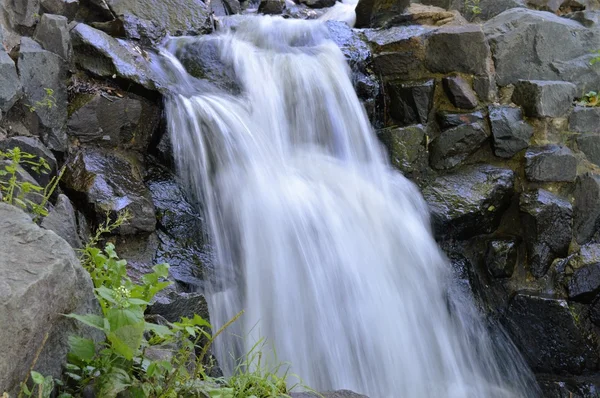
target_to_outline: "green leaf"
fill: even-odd
[[[104,286],[101,286],[95,289],[95,290],[98,296],[99,296],[103,299],[113,304],[117,304],[117,302],[115,298],[115,291]]]
[[[169,264],[165,263],[160,263],[162,264],[158,264],[153,267],[153,271],[156,273],[159,278],[167,278],[169,274],[169,268],[170,268]]]
[[[75,356],[79,359],[88,362],[94,358],[95,354],[95,344],[93,340],[80,337],[76,336],[69,336],[68,341],[70,349],[71,354]]]
[[[39,373],[35,371],[31,371],[31,377],[33,381],[36,385],[39,385],[44,383],[44,376]]]
[[[32,390],[31,392],[25,383],[21,383],[21,389],[23,393],[27,396],[31,396],[32,394]]]
[[[122,369],[118,368],[113,368],[110,372],[104,375],[97,381],[99,388],[97,394],[98,397],[107,398],[114,398],[121,392],[126,390],[131,384],[131,380],[127,372]]]
[[[105,330],[104,319],[100,316],[95,315],[91,314],[82,315],[74,314],[67,314],[66,317],[72,318],[77,320],[87,325],[100,330]]]
[[[106,317],[110,326],[110,332],[107,336],[115,351],[130,361],[139,348],[141,344],[145,327],[145,322],[143,316],[143,311],[132,309],[124,309],[112,308],[107,311]]]
[[[164,325],[160,325],[152,323],[146,322],[145,326],[145,330],[154,332],[158,337],[163,338],[169,337],[173,335],[173,333],[170,328]]]
[[[202,327],[212,328],[211,324],[203,318],[197,314],[194,314],[193,323],[198,326],[204,326]]]

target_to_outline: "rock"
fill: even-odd
[[[18,31],[27,31],[27,28],[33,27],[37,22],[40,11],[40,0],[16,0],[11,1],[2,1],[1,6],[5,14],[5,17],[9,23],[11,27]]]
[[[600,13],[593,11],[577,11],[564,15],[564,17],[575,20],[580,23],[584,26],[589,28],[598,25],[600,22]]]
[[[303,4],[311,8],[321,8],[332,7],[336,2],[336,0],[298,0],[300,4]]]
[[[160,297],[147,308],[146,314],[153,315],[160,315],[170,322],[180,322],[182,317],[193,318],[196,313],[198,315],[209,322],[209,315],[207,303],[203,295],[199,293],[186,293],[170,292],[168,295]]]
[[[541,10],[548,11],[555,13],[557,12],[564,1],[565,0],[527,0],[528,4],[534,8]]]
[[[579,247],[579,252],[569,256],[568,261],[568,265],[573,269],[577,269],[581,268],[598,263],[600,263],[600,243],[589,243],[583,245]]]
[[[30,184],[34,186],[39,185],[38,181],[34,178],[20,165],[16,167],[15,177],[17,182],[22,183],[26,183]],[[32,202],[37,205],[41,205],[44,201],[43,193],[31,190],[31,191],[27,193],[23,193],[25,199]],[[35,214],[35,212],[32,205],[25,202],[25,205],[18,206],[31,214]],[[17,185],[13,193],[13,198],[21,196],[21,190]],[[4,166],[10,164],[10,160],[0,161],[0,168],[4,168]]]
[[[479,13],[475,15],[478,19],[486,21],[490,19],[495,17],[503,12],[512,8],[526,8],[525,0],[479,0]]]
[[[389,113],[396,122],[403,126],[426,123],[433,104],[434,80],[428,80],[420,82],[401,83],[393,82],[388,84],[388,94],[390,99],[389,108]]]
[[[280,0],[261,0],[258,8],[258,12],[263,14],[270,15],[275,15],[282,14],[284,10],[284,3]]]
[[[451,73],[455,72],[468,74],[483,75],[487,74],[490,62],[490,49],[480,25],[465,25],[463,26],[449,26],[443,27],[435,31],[429,38],[427,47],[425,60],[427,68],[432,72],[437,73]]]
[[[125,98],[103,94],[81,94],[73,99],[69,107],[73,108],[76,103],[79,109],[69,109],[71,114],[67,122],[68,134],[77,138],[80,142],[85,144],[92,143],[103,146],[116,147],[139,150],[145,152],[159,122],[160,112],[158,108],[143,98],[129,93]]]
[[[438,138],[431,142],[430,147],[430,163],[433,168],[438,169],[449,169],[454,167],[461,163],[470,155],[477,151],[488,138],[488,134],[479,123],[472,123],[459,126],[442,132]]]
[[[529,10],[524,8],[514,8],[506,11],[485,23],[484,32],[490,44],[494,61],[498,85],[503,86],[517,83],[520,79],[568,81],[575,83],[579,93],[596,89],[599,73],[589,63],[591,52],[600,46],[600,31],[588,29],[577,22],[545,12]]]
[[[309,392],[293,393],[290,394],[291,398],[314,398],[318,397],[329,398],[368,398],[367,396],[355,393],[351,391],[347,390],[339,390],[337,391],[323,392],[318,394]]]
[[[47,50],[62,57],[65,61],[70,62],[72,55],[71,39],[68,29],[68,18],[59,15],[43,14],[37,27],[34,36],[35,40],[39,42],[45,50]]]
[[[22,151],[34,155],[38,158],[43,158],[48,164],[50,168],[47,174],[39,173],[34,170],[30,165],[23,163],[21,165],[26,171],[32,175],[40,186],[44,187],[49,183],[52,176],[56,174],[57,170],[57,162],[55,157],[51,151],[36,137],[16,136],[0,141],[0,150],[5,151],[18,147]]]
[[[511,100],[518,105],[522,106],[527,116],[534,117],[563,117],[570,111],[572,102],[576,95],[577,89],[575,85],[569,82],[555,81],[518,80]]]
[[[567,201],[543,189],[539,189],[522,193],[520,199],[520,211],[522,224],[524,231],[524,237],[527,247],[530,270],[534,277],[539,278],[545,275],[553,260],[558,257],[566,257],[572,237],[573,212],[571,204]]]
[[[476,123],[481,126],[486,124],[485,117],[481,111],[470,113],[451,113],[442,111],[437,113],[436,118],[439,124],[441,129],[443,130],[467,124],[472,124]]]
[[[365,37],[356,30],[350,28],[346,23],[337,21],[326,21],[326,25],[329,33],[330,39],[336,43],[346,58],[353,71],[359,71],[365,73],[366,69],[369,65],[371,60],[371,51]]]
[[[69,243],[74,249],[78,249],[82,247],[82,243],[77,230],[77,221],[75,211],[69,199],[65,195],[60,194],[57,199],[56,203],[50,211],[48,216],[44,217],[41,224],[42,228],[53,231],[59,236]]]
[[[419,160],[423,159],[426,155],[426,144],[427,136],[423,125],[416,125],[407,127],[399,128],[385,129],[378,132],[378,136],[387,149],[392,165],[400,170],[404,173],[411,173],[419,169]]]
[[[154,74],[144,52],[130,43],[115,39],[103,32],[82,23],[78,23],[71,30],[71,36],[75,61],[78,66],[96,76],[110,78],[114,75],[119,78],[141,86],[150,90],[155,90],[163,86],[156,74]]]
[[[495,78],[493,74],[489,74],[484,76],[475,76],[473,79],[473,87],[477,96],[483,101],[492,102],[497,102],[498,98],[498,91]]]
[[[547,380],[545,376],[541,381],[538,377],[538,382],[543,394],[542,396],[546,398],[596,398],[600,393],[600,383],[584,376],[580,379],[571,377],[567,378],[559,378]]]
[[[9,56],[0,45],[0,80],[3,84],[0,84],[0,111],[7,112],[16,102],[22,96],[22,86],[17,74],[16,68],[13,60]]]
[[[67,339],[72,334],[88,337],[98,336],[74,320],[64,317],[63,314],[75,313],[82,314],[99,312],[99,307],[94,295],[92,283],[88,274],[81,266],[72,248],[60,237],[35,225],[24,212],[8,204],[0,203],[0,252],[0,325],[2,323],[0,345],[0,385],[3,391],[16,395],[19,385],[27,377],[36,353],[44,344],[34,369],[42,374],[60,378],[68,350]],[[49,337],[44,341],[47,332]]]
[[[124,154],[92,148],[84,148],[66,162],[66,169],[62,180],[65,190],[71,192],[69,196],[82,206],[99,223],[105,221],[107,213],[111,217],[115,217],[117,212],[128,210],[131,214],[131,219],[120,227],[118,232],[122,235],[128,235],[143,232],[153,232],[156,227],[156,222],[153,205],[150,193],[143,182],[139,165]]]
[[[522,113],[521,109],[507,106],[489,106],[488,108],[495,155],[504,158],[510,158],[522,150],[529,146],[529,142],[533,134],[533,127],[523,121]]]
[[[591,303],[600,291],[600,263],[597,263],[575,270],[571,278],[568,283],[568,287],[569,299],[586,303]]]
[[[463,238],[493,232],[498,225],[502,214],[509,204],[514,190],[514,174],[512,170],[499,168],[487,165],[477,165],[466,167],[454,173],[438,177],[428,186],[423,191],[424,197],[430,207],[437,236],[456,236]]]
[[[506,316],[506,325],[509,333],[534,372],[545,373],[563,373],[580,374],[586,370],[595,370],[598,362],[598,355],[594,343],[588,338],[589,332],[578,322],[579,316],[574,314],[565,300],[549,298],[519,292],[510,302]]]
[[[79,0],[41,0],[41,6],[45,13],[52,14],[61,15],[66,17],[70,20],[74,19],[77,12],[79,8]]]
[[[241,11],[240,1],[236,0],[210,0],[210,9],[212,13],[216,16],[223,16],[235,14],[239,14]]]
[[[560,145],[551,144],[539,147],[533,147],[527,150],[525,156],[525,170],[526,176],[529,181],[540,182],[573,182],[577,174],[577,160],[571,150],[567,147]]]
[[[471,109],[476,107],[478,103],[477,97],[470,85],[465,79],[459,76],[450,76],[442,79],[444,89],[449,99],[455,107],[465,109]]]
[[[579,149],[585,154],[587,159],[591,162],[599,166],[600,166],[600,135],[596,134],[585,134],[577,136],[576,140]]]
[[[20,80],[31,111],[36,114],[40,125],[40,135],[43,141],[51,150],[63,152],[67,149],[66,131],[65,127],[67,115],[67,88],[65,82],[67,75],[67,70],[64,60],[54,53],[44,50],[30,39],[22,38],[18,64]]]
[[[502,240],[492,240],[488,242],[488,246],[485,258],[485,262],[488,270],[491,275],[496,278],[504,278],[511,277],[513,273],[517,259],[517,242],[513,239],[504,239]]]
[[[581,133],[600,133],[600,107],[594,107],[576,106],[573,110],[569,117],[569,131]]]
[[[575,199],[574,208],[574,233],[577,243],[582,244],[587,243],[598,230],[600,226],[600,175],[590,172],[578,177],[576,183],[574,195]]]
[[[410,4],[410,0],[359,0],[356,9],[356,21],[355,25],[357,28],[372,27],[384,27],[389,24],[389,20],[394,18],[397,14],[402,14]]]

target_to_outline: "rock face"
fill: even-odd
[[[60,194],[54,206],[46,217],[42,220],[41,227],[54,232],[68,243],[75,249],[78,249],[82,247],[82,243],[78,233],[78,229],[75,210],[71,202],[67,196],[63,194]]]
[[[549,81],[519,80],[515,85],[515,90],[512,99],[515,104],[522,106],[527,116],[536,117],[561,117],[566,115],[570,109],[573,100],[577,92],[577,87],[573,84],[568,82],[554,81]]]
[[[379,138],[384,144],[388,150],[390,159],[393,165],[404,173],[409,174],[419,170],[425,158],[427,135],[422,125],[416,125],[407,127],[381,130],[378,133]]]
[[[569,202],[543,189],[523,193],[520,198],[520,209],[525,241],[527,246],[528,256],[531,273],[537,278],[541,277],[546,273],[552,262],[557,257],[564,257],[568,254],[568,250],[572,235],[572,227],[573,211]]]
[[[594,107],[576,106],[569,117],[569,130],[574,132],[583,133],[600,133],[600,108]]]
[[[587,159],[591,162],[599,166],[600,166],[600,135],[596,134],[584,134],[577,137],[576,140],[579,149],[585,154]]]
[[[475,93],[467,81],[463,78],[459,76],[451,76],[443,79],[443,86],[450,100],[455,107],[465,109],[472,109],[476,107],[478,103],[476,94]]]
[[[0,150],[5,151],[19,147],[18,148],[22,151],[34,155],[39,158],[43,158],[48,164],[51,170],[46,174],[35,172],[29,164],[22,164],[22,167],[33,176],[40,186],[44,187],[49,183],[51,178],[57,173],[57,162],[53,153],[36,137],[30,137],[16,136],[0,141]]]
[[[44,374],[60,377],[68,348],[66,340],[70,334],[88,335],[76,321],[66,318],[61,314],[76,313],[93,313],[99,310],[94,294],[91,280],[79,263],[72,248],[54,233],[40,228],[23,212],[12,206],[0,202],[0,228],[3,232],[0,236],[0,285],[2,293],[0,295],[0,321],[2,325],[0,345],[3,354],[0,358],[0,389],[14,394],[20,382],[24,380],[29,371],[33,359],[44,342],[46,332],[48,336],[36,365],[35,369]]]
[[[575,271],[568,283],[569,298],[573,300],[590,303],[597,295],[600,290],[600,263],[596,263],[576,270]]]
[[[14,62],[4,50],[3,48],[0,48],[0,80],[2,83],[0,86],[0,111],[5,112],[9,110],[21,96],[22,92],[22,88],[20,80],[19,80]]]
[[[41,18],[34,35],[35,40],[39,42],[43,48],[60,56],[66,61],[70,61],[72,54],[71,38],[68,29],[68,20],[66,17],[58,15],[44,14]]]
[[[546,146],[531,148],[525,153],[525,162],[526,160],[525,170],[528,180],[538,182],[561,182],[559,181],[572,182],[575,180],[577,173],[577,161],[573,153],[568,147],[557,145],[546,145]]]
[[[410,4],[410,0],[359,0],[356,10],[356,27],[381,27],[386,25],[397,15],[403,13]]]
[[[390,83],[388,89],[390,100],[390,114],[397,122],[404,126],[413,124],[426,123],[433,103],[434,83],[433,79],[428,81],[403,83]]]
[[[491,275],[496,278],[503,278],[510,277],[512,274],[516,265],[518,252],[517,247],[517,242],[513,239],[503,239],[501,240],[495,240],[489,241],[487,251],[485,257],[485,262],[488,270]]]
[[[576,239],[579,244],[583,244],[589,241],[596,232],[600,226],[600,175],[590,172],[578,177],[576,184],[574,195],[575,199],[574,208],[574,234]]]
[[[282,14],[284,10],[284,3],[280,0],[261,0],[259,5],[258,12],[263,14],[270,15],[275,15]]]
[[[430,162],[432,167],[436,169],[449,169],[455,167],[463,161],[470,155],[479,149],[479,147],[487,140],[488,135],[484,128],[477,123],[461,125],[442,132],[430,145]]]
[[[440,236],[454,236],[465,237],[492,232],[498,225],[501,214],[507,208],[514,190],[514,173],[510,170],[484,165],[478,165],[465,168],[455,173],[439,177],[423,190],[423,194],[431,209],[436,232]]]
[[[489,106],[489,115],[495,155],[504,158],[510,158],[529,146],[529,142],[533,134],[533,128],[523,121],[521,109],[507,106]]]
[[[450,73],[455,72],[478,75],[485,75],[488,70],[488,62],[490,58],[490,49],[480,25],[466,25],[464,26],[451,26],[443,27],[434,32],[429,39],[426,54],[426,65],[431,72],[444,73]]]
[[[131,214],[131,219],[119,228],[119,233],[123,235],[133,234],[137,232],[153,232],[156,227],[156,221],[150,193],[143,183],[140,167],[136,163],[135,159],[116,152],[110,152],[98,149],[85,148],[72,157],[68,163],[62,182],[73,198],[83,206],[89,214],[98,222],[105,220],[107,213],[113,218],[118,211],[129,210]]]

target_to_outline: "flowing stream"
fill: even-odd
[[[178,171],[206,213],[218,264],[208,296],[212,323],[217,329],[242,309],[246,312],[216,343],[216,355],[226,374],[234,371],[236,359],[264,337],[262,363],[289,362],[291,372],[315,390],[349,389],[376,398],[431,398],[534,397],[537,393],[531,374],[509,341],[491,334],[469,298],[455,291],[449,263],[432,238],[427,207],[416,186],[390,167],[351,84],[350,71],[340,50],[329,38],[325,23],[318,21],[285,20],[278,17],[238,16],[216,33],[208,37],[171,39],[162,50],[160,64],[174,83],[165,105]],[[182,50],[205,40],[216,40],[221,61],[233,70],[242,92],[236,95],[212,88],[189,75],[178,59]]]

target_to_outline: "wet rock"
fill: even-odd
[[[480,126],[485,125],[486,122],[485,117],[482,112],[478,111],[471,113],[460,113],[438,112],[436,118],[442,130],[451,128],[467,124],[472,124],[476,123],[480,125]]]
[[[568,261],[568,265],[573,269],[577,269],[581,268],[598,263],[600,263],[600,243],[588,243],[580,246],[579,252],[569,256]]]
[[[459,76],[443,77],[443,87],[449,99],[455,107],[465,109],[471,109],[476,107],[478,103],[476,94],[475,93],[468,82],[463,78]]]
[[[594,49],[597,49],[600,38],[600,32],[591,30],[574,21],[545,12],[529,10],[524,8],[513,8],[499,15],[485,23],[484,30],[492,51],[499,86],[516,84],[520,79],[569,81],[576,84],[579,92],[593,90],[598,78],[598,72],[589,63],[589,57]],[[584,56],[587,60],[579,59]]]
[[[33,176],[39,185],[44,187],[49,183],[52,176],[56,174],[57,170],[57,162],[55,157],[51,151],[36,137],[16,136],[0,141],[0,150],[5,151],[18,147],[22,151],[34,155],[38,158],[43,158],[48,163],[50,170],[46,174],[36,172],[30,165],[23,163],[22,166],[25,170]]]
[[[42,49],[38,44],[27,38],[22,38],[18,64],[20,80],[30,110],[36,115],[40,125],[40,135],[45,144],[54,151],[64,152],[67,148],[66,132],[67,104],[67,88],[65,82],[67,75],[67,70],[64,60],[56,54]]]
[[[400,170],[404,173],[411,173],[415,171],[419,168],[419,161],[425,157],[426,153],[426,142],[427,136],[423,125],[417,125],[401,128],[385,129],[378,132],[378,137],[384,144],[388,151],[392,165]]]
[[[513,102],[523,107],[526,114],[531,117],[563,117],[569,112],[573,100],[577,92],[576,86],[572,83],[559,81],[546,81],[520,80],[515,84],[515,88],[512,98]]]
[[[514,174],[512,170],[499,168],[487,165],[477,165],[464,168],[454,173],[439,177],[423,190],[424,197],[430,207],[437,236],[457,236],[463,238],[491,232],[498,226],[502,213],[509,205],[514,189]]]
[[[600,291],[600,263],[591,265],[575,270],[571,278],[568,283],[568,288],[569,298],[572,300],[589,303],[595,298]]]
[[[546,274],[553,260],[558,257],[563,257],[567,255],[572,236],[572,230],[573,212],[571,204],[567,201],[543,189],[538,189],[533,191],[522,193],[519,202],[522,225],[524,229],[524,237],[527,247],[530,270],[534,277],[539,278]]]
[[[145,151],[154,132],[159,122],[160,112],[158,108],[143,98],[130,94],[123,98],[102,93],[103,94],[81,94],[72,101],[70,107],[74,108],[77,104],[78,109],[70,109],[71,114],[67,122],[68,134],[75,137],[83,144],[94,143],[102,146],[128,148]]]
[[[473,79],[473,87],[477,96],[483,101],[492,102],[497,102],[498,96],[498,91],[495,78],[493,74],[489,74],[484,76],[475,76]]]
[[[512,277],[517,259],[518,250],[517,249],[517,243],[515,239],[489,240],[487,251],[485,257],[485,262],[488,270],[491,275],[496,278],[503,278]]]
[[[477,151],[488,138],[488,134],[481,125],[476,123],[459,126],[442,132],[438,138],[431,142],[430,147],[430,163],[433,168],[438,169],[449,169],[454,167],[461,163],[470,155]]]
[[[371,51],[364,38],[359,32],[349,27],[346,23],[337,21],[327,21],[326,24],[330,37],[339,47],[353,70],[364,72],[370,61],[371,55]]]
[[[564,1],[565,0],[527,0],[529,6],[540,10],[549,11],[556,13]]]
[[[41,18],[34,35],[35,40],[39,42],[44,49],[58,55],[68,62],[71,60],[72,54],[72,50],[70,34],[68,30],[68,20],[66,17],[58,15],[44,14]]]
[[[159,297],[154,303],[148,307],[146,314],[153,315],[159,315],[171,322],[179,322],[182,317],[193,318],[196,313],[204,319],[208,321],[209,317],[208,307],[205,299],[203,295],[199,293],[188,293],[170,292],[168,295]]]
[[[75,211],[69,199],[65,195],[60,194],[55,204],[49,212],[48,216],[44,217],[41,226],[42,228],[53,231],[75,249],[78,249],[82,247],[82,243],[77,230],[77,221]]]
[[[14,62],[4,50],[4,48],[0,48],[0,80],[3,84],[0,84],[0,111],[7,112],[16,102],[22,96],[22,86],[17,74],[16,68]]]
[[[600,107],[594,107],[576,106],[573,110],[569,117],[569,130],[573,132],[584,133],[600,133]]]
[[[224,16],[228,15],[239,14],[241,10],[240,2],[236,0],[210,0],[210,9],[212,13],[216,16]]]
[[[3,1],[1,5],[3,9],[5,17],[12,27],[19,31],[23,30],[27,31],[27,28],[33,27],[37,22],[37,16],[39,16],[40,10],[40,0],[18,0],[14,1]]]
[[[547,373],[567,372],[573,374],[580,374],[586,370],[595,370],[598,362],[598,356],[595,346],[589,337],[589,332],[578,322],[579,316],[574,314],[565,300],[549,298],[519,292],[510,302],[506,317],[506,326],[513,340],[518,346],[534,372]]]
[[[429,113],[433,104],[434,80],[428,80],[421,82],[399,83],[395,82],[388,85],[388,94],[390,99],[389,108],[389,113],[395,121],[404,126],[423,123],[427,122]]]
[[[389,24],[389,20],[394,18],[397,14],[402,14],[410,4],[410,0],[359,0],[356,9],[356,21],[355,25],[357,28],[374,27],[383,27]]]
[[[280,0],[261,0],[258,8],[258,12],[263,14],[270,15],[275,15],[282,14],[284,9],[284,3]]]
[[[582,244],[587,243],[598,230],[600,226],[600,175],[590,172],[578,177],[576,183],[574,195],[575,199],[574,208],[574,234],[578,244]]]
[[[465,25],[463,26],[451,26],[443,27],[434,32],[429,39],[426,52],[426,63],[427,67],[431,72],[438,73],[450,73],[454,72],[470,74],[483,75],[487,73],[490,60],[490,49],[480,25]]]
[[[489,115],[495,155],[504,158],[510,158],[522,150],[529,146],[529,141],[533,134],[533,127],[523,121],[522,113],[521,109],[507,106],[489,106]]]
[[[80,204],[97,223],[104,222],[108,213],[110,217],[115,217],[117,212],[128,210],[131,215],[131,219],[122,225],[118,232],[122,235],[128,235],[143,232],[151,232],[155,230],[156,222],[153,205],[150,193],[143,182],[139,165],[132,159],[123,154],[94,148],[84,148],[67,162],[66,169],[62,181],[64,188],[70,192],[70,197]]]
[[[585,377],[580,378],[566,378],[546,379],[547,375],[543,380],[538,380],[544,398],[596,398],[600,393],[600,382],[597,380],[589,379]]]
[[[2,295],[0,310],[1,335],[0,344],[0,385],[3,390],[13,394],[18,389],[19,383],[26,379],[38,350],[42,345],[45,334],[49,333],[48,338],[34,368],[43,374],[57,377],[61,376],[68,349],[67,340],[70,335],[93,337],[89,330],[79,323],[62,315],[74,312],[80,314],[99,312],[99,307],[93,292],[93,286],[88,274],[81,266],[72,248],[61,238],[54,233],[41,228],[32,222],[30,217],[20,210],[8,204],[0,203],[0,288]]]
[[[571,150],[567,147],[560,145],[551,144],[539,147],[533,147],[527,150],[525,157],[525,168],[526,176],[529,181],[540,182],[573,182],[577,174],[577,160]]]
[[[512,8],[526,8],[525,0],[480,0],[479,5],[479,13],[475,16],[479,19],[485,21],[495,17],[503,12]]]
[[[599,166],[600,166],[600,135],[596,134],[584,134],[577,137],[576,140],[579,149],[585,154],[587,159],[591,162]]]
[[[41,5],[42,9],[45,13],[65,16],[70,20],[74,19],[80,5],[79,0],[41,0]]]
[[[336,2],[336,0],[299,0],[299,3],[307,6],[311,8],[319,8],[332,7]]]

